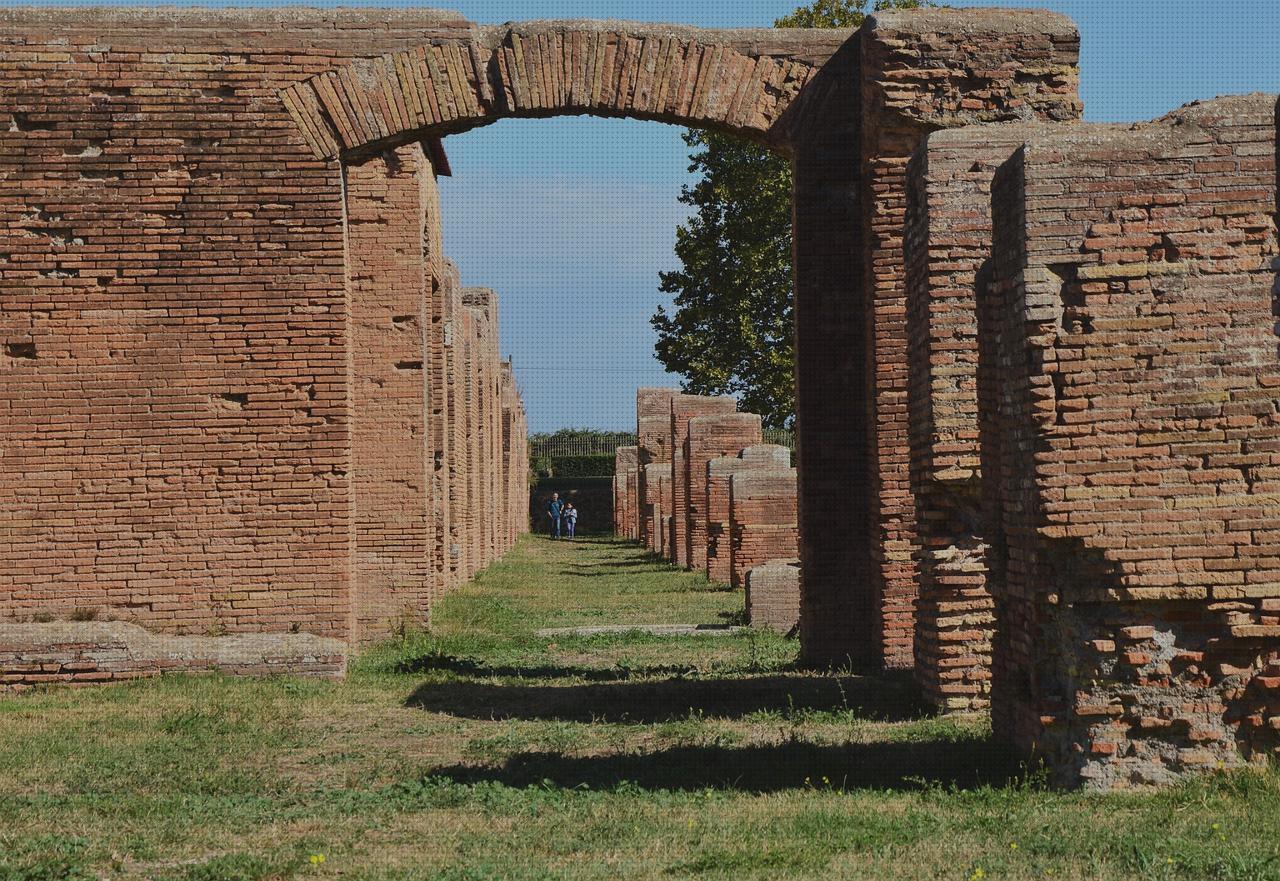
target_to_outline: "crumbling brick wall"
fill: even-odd
[[[664,388],[639,388],[637,392],[637,441],[638,445],[637,528],[639,540],[651,549],[655,549],[657,544],[652,516],[657,500],[653,495],[654,491],[647,480],[647,464],[671,463],[672,455],[670,423],[671,400],[676,390]]]
[[[730,480],[731,585],[736,588],[743,588],[748,570],[771,560],[795,558],[798,550],[797,478],[795,468],[775,471],[752,471],[733,475]]]
[[[614,485],[614,531],[617,536],[637,540],[639,514],[636,510],[638,481],[636,477],[639,466],[639,446],[621,446],[615,450]]]
[[[869,480],[871,567],[865,580],[873,595],[861,605],[874,613],[857,618],[873,629],[858,633],[855,644],[888,667],[912,665],[917,590],[915,506],[911,490],[907,395],[908,365],[903,244],[907,161],[922,137],[931,130],[992,121],[1042,119],[1059,121],[1078,118],[1081,106],[1077,94],[1078,33],[1068,19],[1035,11],[966,9],[875,13],[862,30],[861,208],[864,240],[864,282],[870,295],[866,332]],[[806,562],[806,590],[813,590],[818,568]]]
[[[786,447],[770,444],[754,444],[743,449],[736,455],[716,458],[707,463],[706,508],[707,575],[710,580],[729,583],[731,579],[730,525],[730,480],[734,474],[754,470],[776,470],[789,468],[791,461],[790,451]]]
[[[672,495],[671,504],[672,528],[670,557],[675,564],[683,568],[691,568],[690,521],[690,501],[691,479],[687,445],[690,419],[701,416],[729,415],[736,412],[737,405],[733,398],[675,394],[670,398],[669,421],[669,448],[672,452]]]
[[[698,417],[690,419],[684,448],[689,478],[687,517],[688,524],[689,568],[708,573],[708,467],[711,460],[730,454],[735,454],[748,447],[760,444],[762,440],[761,418],[757,414],[733,413],[727,415]]]
[[[993,723],[999,734],[1046,757],[1058,779],[1106,788],[1165,781],[1189,771],[1259,760],[1276,746],[1280,572],[1280,522],[1276,518],[1280,438],[1274,391],[1280,386],[1275,333],[1276,97],[1249,96],[1205,102],[1132,129],[1091,125],[1028,141],[998,170],[993,188],[994,283],[978,291],[985,332],[979,370],[985,400],[995,404],[982,420],[982,455],[992,523],[990,581],[999,616],[994,653]]]
[[[912,488],[918,537],[917,562],[919,577],[914,649],[915,677],[929,699],[941,710],[964,711],[984,708],[989,703],[991,639],[994,628],[994,603],[986,587],[986,548],[982,512],[979,431],[978,360],[979,328],[975,290],[989,281],[991,248],[990,187],[996,169],[1025,139],[1056,129],[1049,123],[1007,123],[935,132],[922,141],[908,167],[908,195],[904,236],[909,366],[909,428]]]

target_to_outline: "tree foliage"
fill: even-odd
[[[682,268],[661,274],[660,291],[674,296],[674,312],[660,307],[651,322],[657,333],[656,355],[668,370],[683,376],[682,387],[688,394],[737,395],[744,410],[761,414],[767,427],[790,427],[795,417],[791,191],[791,172],[787,159],[764,148],[721,133],[691,130],[682,138],[691,151],[689,170],[699,178],[681,191],[680,201],[695,210],[689,220],[677,228],[675,251]],[[869,0],[816,0],[774,23],[780,27],[857,27],[865,17]],[[918,0],[881,0],[874,9],[922,6]]]

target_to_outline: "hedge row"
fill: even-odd
[[[535,457],[530,464],[535,474],[538,478],[554,477],[609,477],[614,474],[615,456],[610,454],[600,454],[548,457]]]

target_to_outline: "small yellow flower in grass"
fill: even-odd
[[[1174,860],[1172,857],[1168,857],[1166,861],[1168,865],[1170,865],[1174,864]]]
[[[1221,823],[1216,822],[1211,825],[1211,827],[1214,831],[1218,831],[1221,827]]]
[[[688,827],[689,829],[693,829],[696,825],[696,821],[692,818],[688,820]]]
[[[970,881],[979,881],[987,877],[985,871],[981,867],[975,868],[970,877]]]
[[[309,861],[312,866],[318,866],[325,862],[324,854],[314,853],[309,856]]]
[[[1010,845],[1010,849],[1013,850],[1017,850],[1019,845],[1015,842],[1011,842]]]

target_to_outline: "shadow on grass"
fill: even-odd
[[[421,684],[407,700],[405,705],[465,718],[492,720],[506,719],[644,723],[676,721],[697,713],[707,717],[736,718],[763,711],[852,711],[858,718],[883,721],[900,721],[923,717],[925,709],[909,680],[893,677],[825,676],[774,676],[728,679],[668,679],[655,681],[594,683],[569,685],[502,685],[464,681]]]
[[[656,573],[666,573],[672,571],[673,565],[664,560],[653,558],[643,558],[639,559],[613,560],[588,563],[580,563],[570,564],[571,569],[582,570],[582,574],[597,574],[602,569],[624,569],[642,571],[650,571]]]
[[[709,746],[680,747],[656,752],[590,757],[571,757],[549,752],[516,753],[499,767],[458,765],[433,770],[431,774],[463,783],[496,782],[516,788],[549,782],[560,787],[611,788],[626,783],[648,790],[696,790],[713,789],[763,793],[807,787],[844,789],[911,790],[934,786],[970,789],[986,785],[1004,787],[1023,778],[1023,768],[1014,751],[987,738],[957,741],[942,739],[928,741],[849,744],[830,746],[799,742],[743,748]]]
[[[580,679],[592,682],[618,682],[638,678],[691,675],[698,670],[690,665],[660,665],[604,668],[547,664],[531,665],[490,664],[476,659],[439,654],[427,654],[400,662],[394,667],[396,673],[415,674],[434,672],[447,672],[462,676],[481,678],[560,679]]]

